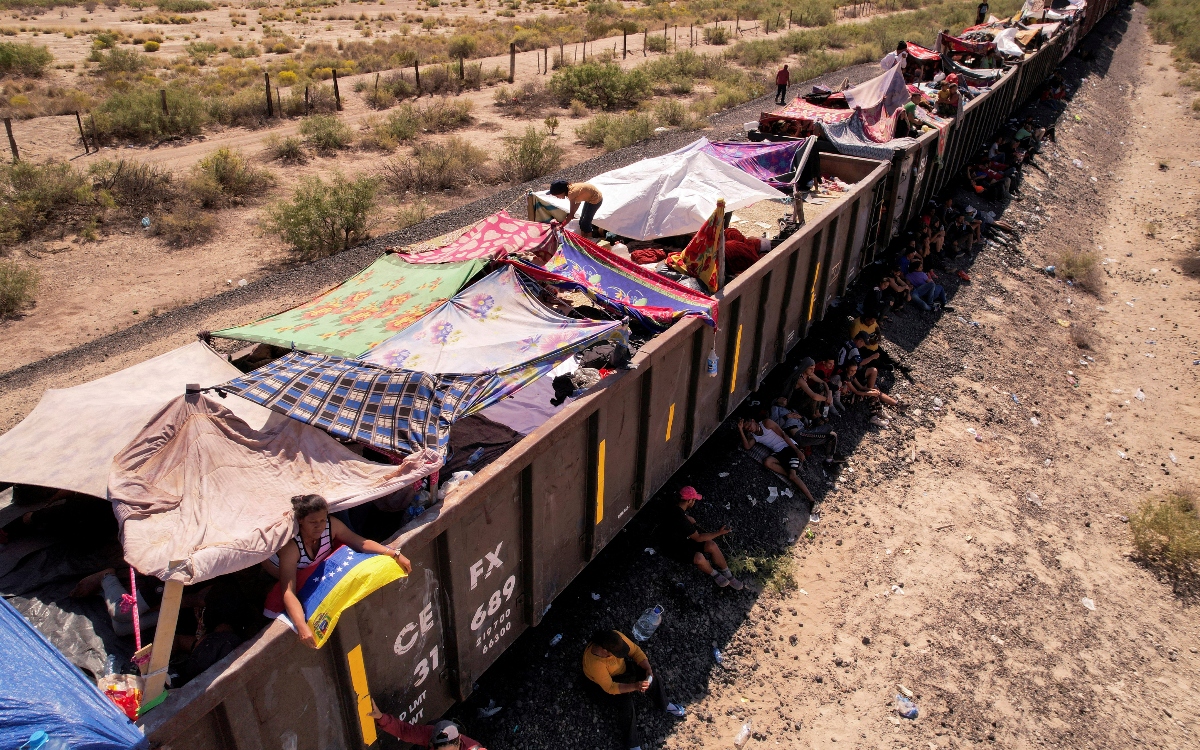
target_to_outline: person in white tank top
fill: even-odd
[[[743,449],[756,456],[767,469],[786,478],[799,488],[811,504],[815,502],[813,496],[798,475],[797,471],[804,456],[801,450],[791,438],[774,422],[767,418],[761,421],[738,419],[738,429]]]

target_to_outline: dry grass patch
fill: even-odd
[[[1072,281],[1075,285],[1087,291],[1094,293],[1098,291],[1101,284],[1099,265],[1095,253],[1087,250],[1071,249],[1062,251],[1055,259],[1055,273],[1062,278]]]
[[[36,292],[40,279],[39,275],[35,269],[23,267],[14,260],[0,260],[0,319],[14,317],[34,302]]]
[[[1196,565],[1200,558],[1200,515],[1197,508],[1197,492],[1189,487],[1147,499],[1130,519],[1130,530],[1139,560],[1173,582],[1176,592],[1192,595],[1200,592],[1200,579]]]

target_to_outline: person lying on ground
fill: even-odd
[[[838,436],[830,424],[812,425],[798,414],[787,408],[783,398],[779,398],[770,406],[769,410],[761,410],[755,415],[760,422],[765,423],[770,421],[781,427],[785,434],[790,437],[799,448],[822,448],[824,455],[822,459],[825,464],[841,463],[845,460],[836,453]],[[839,416],[845,413],[840,404],[840,396],[837,389],[841,386],[836,367],[830,381],[834,401],[833,408]]]
[[[137,576],[137,588],[136,597],[132,596],[118,576],[116,568],[107,568],[82,578],[68,595],[73,599],[83,599],[99,593],[104,599],[114,633],[119,636],[129,636],[134,634],[133,615],[133,605],[136,600],[140,627],[144,631],[154,627],[157,623],[163,590],[163,582],[144,576]],[[122,577],[128,582],[128,567],[122,570]]]
[[[263,567],[278,578],[282,602],[269,595],[266,607],[268,612],[286,613],[294,626],[301,641],[312,648],[316,648],[316,642],[297,594],[316,566],[343,544],[358,552],[392,556],[406,573],[411,572],[411,563],[400,551],[362,537],[348,529],[341,521],[330,516],[326,500],[320,495],[308,494],[291,497],[293,512],[299,531],[269,560],[263,563]],[[275,609],[281,602],[283,610]]]
[[[945,291],[943,287],[935,282],[935,278],[932,273],[923,271],[921,266],[918,262],[911,269],[907,276],[908,280],[914,287],[912,301],[925,311],[953,311],[953,308],[948,305]]]
[[[833,401],[828,385],[816,375],[816,363],[812,358],[806,357],[799,362],[792,387],[787,395],[789,406],[807,419],[817,421],[827,417],[828,407]]]
[[[624,749],[641,750],[641,742],[638,728],[634,696],[638,693],[647,694],[655,708],[681,719],[687,714],[684,708],[667,700],[663,681],[655,674],[644,651],[622,633],[614,630],[599,630],[593,634],[582,655],[582,671],[593,685],[591,689],[594,697],[606,708],[615,711]]]
[[[453,721],[443,720],[433,724],[414,724],[403,721],[396,717],[382,712],[371,697],[371,708],[368,714],[379,728],[403,742],[411,744],[418,748],[428,748],[432,750],[486,750],[483,745],[462,733]]]
[[[686,513],[703,497],[694,487],[685,486],[680,491],[678,500],[667,508],[659,529],[659,548],[666,556],[683,564],[692,564],[711,577],[719,588],[730,587],[740,591],[744,586],[731,572],[722,552],[714,540],[729,533],[731,529],[725,524],[716,532],[701,532],[696,525],[696,519]]]
[[[580,233],[585,236],[591,236],[593,232],[593,219],[603,200],[603,195],[594,185],[585,182],[575,183],[569,183],[564,180],[556,180],[550,186],[549,191],[550,195],[560,198],[567,198],[570,203],[569,213],[565,223],[569,223],[574,217],[582,205],[582,211],[579,217],[579,225]]]
[[[772,472],[785,477],[800,489],[810,503],[816,502],[799,476],[797,471],[804,457],[802,452],[793,439],[771,420],[762,421],[739,419],[737,425],[742,448]]]

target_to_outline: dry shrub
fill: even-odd
[[[556,171],[561,164],[565,152],[548,132],[540,132],[531,124],[521,137],[505,137],[505,151],[500,163],[502,173],[510,182],[519,183],[534,179]]]
[[[271,134],[268,138],[266,144],[267,152],[270,158],[287,164],[303,164],[307,162],[307,154],[300,138],[293,136],[281,138],[276,134]]]
[[[1168,492],[1165,496],[1148,498],[1129,521],[1134,546],[1141,561],[1174,581],[1177,591],[1197,591],[1197,562],[1200,558],[1200,515],[1197,510],[1197,494],[1191,487]]]
[[[27,307],[33,303],[40,277],[35,269],[23,267],[14,260],[0,260],[0,319],[14,317]]]
[[[308,145],[320,151],[328,152],[348,148],[353,141],[353,134],[350,128],[335,115],[315,115],[305,119],[301,124],[300,131]]]
[[[153,233],[167,245],[174,248],[189,247],[207,242],[215,233],[218,223],[216,217],[190,205],[184,205],[172,211],[157,217],[153,225]]]
[[[614,151],[653,137],[655,125],[654,120],[649,114],[638,112],[630,112],[620,115],[599,114],[583,125],[576,129],[576,135],[583,144],[590,147],[602,146],[607,151]]]
[[[1179,264],[1183,273],[1193,278],[1200,278],[1200,241],[1198,241],[1192,249],[1184,256],[1180,260]]]
[[[330,255],[353,246],[365,240],[375,222],[378,184],[376,179],[368,177],[349,179],[337,172],[328,183],[316,175],[303,179],[290,200],[278,202],[269,208],[265,217],[265,226],[279,234],[301,260],[309,260]]]
[[[1094,351],[1097,347],[1097,335],[1095,329],[1091,327],[1085,327],[1081,325],[1073,325],[1070,330],[1070,335],[1073,343],[1080,349]]]
[[[171,175],[156,165],[123,158],[113,160],[102,160],[88,167],[95,188],[106,191],[117,205],[134,211],[147,209],[172,199]]]
[[[394,230],[401,230],[417,224],[423,221],[428,217],[429,211],[428,205],[422,200],[402,206],[397,213],[394,220]]]
[[[456,190],[472,183],[491,181],[492,176],[486,168],[488,156],[484,150],[457,136],[452,136],[444,143],[419,143],[413,149],[411,156],[388,160],[381,166],[381,177],[390,191],[399,195],[413,191],[421,193],[433,190]]]
[[[1056,275],[1071,281],[1077,286],[1083,289],[1094,293],[1098,291],[1101,284],[1099,267],[1096,254],[1088,250],[1070,249],[1061,252],[1056,259]]]
[[[781,593],[795,589],[797,585],[795,577],[795,560],[790,553],[786,552],[775,555],[765,553],[752,553],[733,555],[728,561],[730,570],[737,576],[752,575],[760,581],[766,589]]]
[[[227,148],[221,148],[196,163],[192,170],[192,175],[188,182],[188,188],[194,198],[205,208],[214,208],[230,203],[237,203],[248,197],[256,196],[275,183],[274,177],[267,171],[253,167],[240,151]]]

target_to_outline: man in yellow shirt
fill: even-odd
[[[880,346],[881,333],[877,315],[872,309],[865,309],[859,317],[855,318],[849,332],[849,337],[851,341],[860,333],[864,333],[864,344],[858,348],[861,359],[859,366],[860,370],[866,367],[870,366],[883,370],[898,369],[903,373],[911,373],[911,367],[895,360]]]
[[[654,675],[646,654],[634,642],[618,631],[602,630],[594,633],[583,654],[582,665],[584,675],[602,691],[601,700],[615,708],[625,747],[631,750],[641,750],[633,695],[640,692],[648,695],[655,707],[680,718],[686,715],[685,709],[667,701],[662,682]]]
[[[602,194],[594,185],[585,182],[575,183],[569,183],[564,180],[557,180],[551,184],[549,192],[552,196],[569,199],[570,203],[568,222],[575,217],[577,210],[582,206],[579,218],[579,230],[585,236],[591,236],[593,229],[593,219],[603,200]]]

